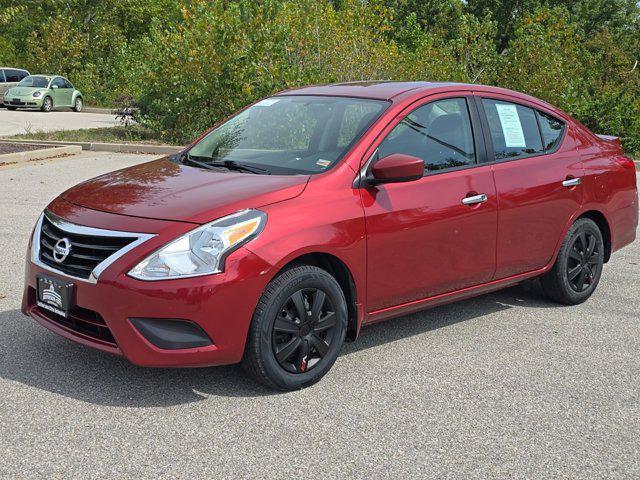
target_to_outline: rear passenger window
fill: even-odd
[[[500,159],[512,158],[543,152],[543,147],[535,111],[530,108],[515,104],[498,100],[484,99],[482,101],[489,125],[494,150],[495,158]]]
[[[450,98],[426,104],[416,109],[401,121],[389,134],[379,146],[378,153],[380,158],[396,153],[400,153],[415,156],[425,161],[425,171],[436,171],[474,164],[476,160],[472,129],[467,104],[465,98]]]
[[[552,150],[557,147],[560,142],[564,128],[564,122],[543,112],[537,111],[538,115],[539,123],[541,130],[545,151]]]

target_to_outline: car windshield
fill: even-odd
[[[311,174],[326,171],[338,162],[355,142],[381,114],[390,103],[385,101],[346,97],[312,96],[290,96],[273,97],[263,100],[248,108],[210,132],[191,148],[182,158],[182,162],[204,167],[218,164],[255,173],[296,174]]]
[[[47,88],[49,81],[48,77],[38,76],[27,76],[18,83],[18,87],[28,87],[43,88]]]

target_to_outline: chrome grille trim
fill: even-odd
[[[63,219],[49,211],[45,210],[40,216],[36,224],[31,245],[31,261],[43,269],[65,277],[84,282],[92,283],[96,283],[101,273],[115,261],[134,248],[157,235],[151,234],[117,231],[84,226],[72,223]],[[88,278],[83,278],[64,272],[44,263],[40,259],[40,252],[42,225],[45,217],[57,228],[68,233],[88,236],[103,237],[119,237],[134,238],[134,241],[118,250],[94,267]]]

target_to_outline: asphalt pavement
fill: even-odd
[[[189,369],[144,369],[58,337],[20,313],[24,259],[29,233],[42,208],[63,189],[89,177],[152,158],[94,153],[0,169],[0,478],[394,478],[626,478],[640,478],[640,241],[613,255],[597,291],[587,303],[576,307],[560,307],[543,299],[537,287],[517,287],[367,327],[355,343],[346,345],[331,372],[317,385],[294,393],[275,393],[253,383],[236,367]]]
[[[109,127],[120,124],[113,115],[108,114],[90,113],[78,113],[74,112],[69,109],[52,111],[47,113],[34,110],[22,110],[10,111],[5,108],[0,108],[0,137],[43,131],[70,130],[96,128]]]

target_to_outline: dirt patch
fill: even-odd
[[[51,148],[50,146],[42,145],[26,144],[4,143],[0,143],[0,155],[5,154],[37,150]]]

